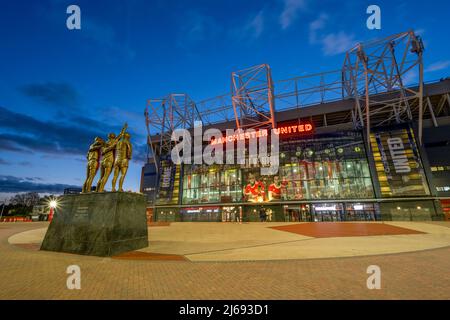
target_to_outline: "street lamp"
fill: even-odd
[[[52,199],[51,199],[48,204],[50,209],[49,214],[48,221],[51,222],[53,218],[54,212],[58,205],[56,198]]]

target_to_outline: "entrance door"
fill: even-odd
[[[230,222],[239,221],[235,218],[237,218],[238,212],[237,207],[231,206],[233,207],[222,207],[222,222]]]
[[[328,222],[343,221],[344,219],[344,215],[343,208],[342,204],[339,204],[334,203],[330,204],[313,204],[313,213],[314,221],[317,222]]]
[[[306,204],[301,204],[303,205],[295,206],[291,206],[285,207],[285,221],[290,222],[308,222],[312,221],[311,214],[310,205]]]
[[[346,221],[375,221],[376,219],[376,212],[375,205],[373,204],[350,203],[349,203],[347,203],[346,206]]]
[[[312,221],[310,206],[309,204],[305,204],[300,206],[300,212],[299,221],[304,222],[308,222]]]

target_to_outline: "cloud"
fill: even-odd
[[[65,83],[46,82],[48,83],[37,83],[25,85],[20,87],[19,91],[26,96],[31,98],[39,102],[42,102],[49,105],[61,107],[69,107],[74,108],[79,106],[79,95],[77,91],[70,85]]]
[[[99,121],[83,116],[78,116],[67,119],[67,123],[61,120],[59,122],[49,121],[41,121],[27,115],[16,113],[5,108],[0,107],[0,129],[8,132],[0,132],[0,150],[27,153],[42,153],[52,158],[71,155],[84,157],[90,144],[96,136],[100,136],[106,139],[106,135],[110,132],[118,133],[122,129],[122,124],[116,125]],[[132,136],[133,150],[133,161],[142,163],[147,161],[147,155],[146,143],[141,142],[146,141],[145,136],[128,129]],[[32,162],[22,161],[16,164],[23,166],[32,166]],[[4,163],[8,161],[2,160],[0,165],[10,165],[15,163]],[[73,157],[76,161],[79,158]]]
[[[325,35],[321,40],[323,54],[328,56],[342,53],[348,50],[354,46],[358,42],[354,39],[354,35],[350,34],[341,31],[337,33],[332,33]]]
[[[326,27],[326,25],[329,19],[329,15],[325,13],[322,13],[314,20],[309,24],[309,40],[310,44],[318,44],[322,47],[322,51],[324,55],[328,56],[335,55],[345,52],[354,46],[357,42],[355,38],[354,34],[350,34],[343,31],[340,31],[336,33],[330,33],[322,32]]]
[[[82,121],[78,118],[70,120],[73,122],[66,123],[53,121],[42,121],[26,115],[14,112],[0,106],[0,127],[4,132],[0,134],[0,149],[9,151],[30,152],[39,152],[62,155],[67,154],[84,155],[93,139],[97,136],[105,136],[109,132],[118,132],[117,127],[107,124],[91,120],[94,123],[86,123],[89,119]]]
[[[234,24],[239,26],[228,29],[228,37],[233,40],[239,42],[241,46],[246,43],[249,44],[253,43],[253,41],[258,39],[262,35],[265,30],[266,20],[265,10],[262,9],[256,13],[257,14],[253,13],[245,19],[242,23]]]
[[[242,26],[238,28],[234,28],[230,30],[230,38],[236,39],[242,42],[242,41],[255,40],[259,38],[262,34],[265,28],[265,21],[264,10],[261,10],[255,15],[250,16],[248,20],[242,24]]]
[[[257,39],[262,33],[264,29],[264,19],[263,10],[261,10],[249,23],[246,28],[247,33],[250,34],[251,38]]]
[[[314,43],[317,42],[317,32],[325,27],[326,22],[328,19],[328,15],[324,13],[321,13],[318,18],[313,21],[309,24],[309,39],[310,43]]]
[[[146,143],[144,144],[133,144],[133,151],[132,160],[138,163],[146,163],[147,161],[147,145]]]
[[[28,161],[20,161],[16,163],[5,160],[1,158],[0,159],[0,165],[9,166],[15,164],[17,164],[21,166],[25,166],[29,167],[32,166],[32,163]]]
[[[304,0],[284,0],[284,7],[279,19],[282,29],[286,29],[294,22],[298,15],[298,12],[305,9],[306,7],[306,1]]]
[[[0,175],[0,192],[10,193],[25,192],[53,193],[62,193],[65,188],[78,188],[79,186],[70,185],[64,184],[52,184],[37,182],[35,178],[21,178],[13,176]]]
[[[445,60],[447,61],[439,61],[431,64],[423,71],[428,72],[433,72],[442,70],[446,69],[450,67],[450,60]]]

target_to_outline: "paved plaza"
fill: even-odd
[[[311,223],[173,223],[149,228],[149,247],[114,257],[106,258],[42,251],[38,250],[48,225],[44,222],[30,223],[0,223],[0,266],[2,273],[0,280],[0,299],[256,299],[450,299],[450,222],[337,223],[333,224]],[[67,275],[66,270],[69,265],[79,265],[81,270],[81,290],[69,290],[66,285]],[[371,265],[378,265],[381,270],[381,290],[368,290],[366,283],[368,276],[367,267]]]

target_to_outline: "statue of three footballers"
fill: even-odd
[[[129,161],[132,155],[132,146],[130,140],[130,135],[127,131],[126,133],[127,125],[126,123],[117,137],[114,133],[110,133],[106,142],[101,137],[96,137],[88,150],[87,157],[88,162],[87,167],[87,177],[82,189],[83,194],[91,192],[92,184],[100,166],[100,177],[96,188],[96,192],[103,192],[110,175],[113,171],[112,192],[116,191],[116,183],[120,174],[119,185],[119,191],[123,191],[123,183],[128,169]]]

